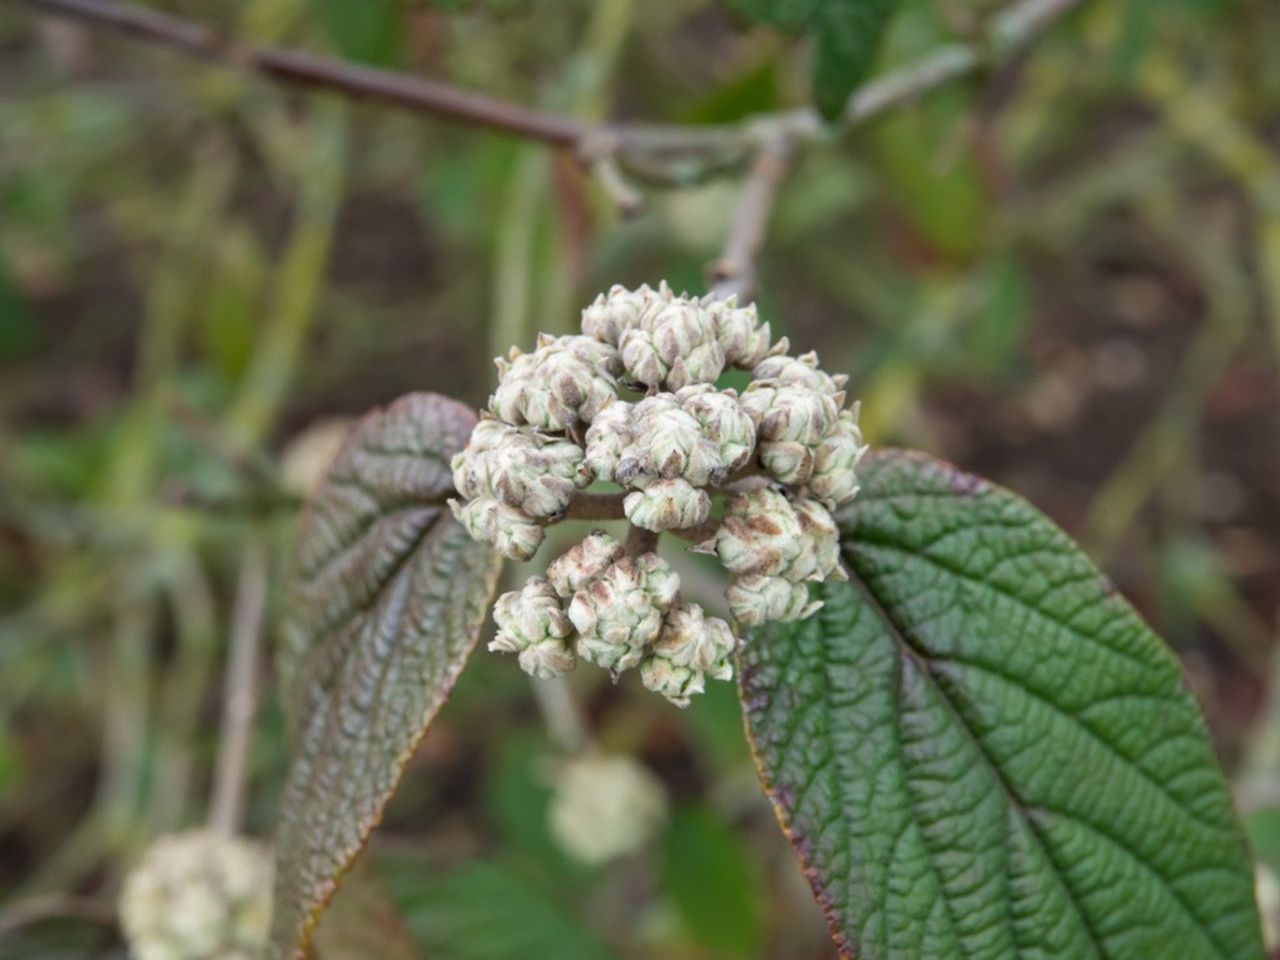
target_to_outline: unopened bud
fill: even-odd
[[[632,440],[631,427],[634,405],[621,401],[615,401],[598,413],[586,433],[585,466],[596,479],[612,483],[623,452]]]
[[[811,351],[798,357],[792,357],[784,354],[774,355],[761,360],[752,370],[753,381],[769,381],[778,386],[798,386],[815,390],[837,398],[837,407],[843,403],[845,386],[849,378],[844,375],[831,376],[819,368],[817,354]]]
[[[726,512],[715,538],[716,553],[727,569],[734,575],[750,575],[781,576],[799,557],[804,549],[804,532],[789,500],[780,492],[770,487],[732,496],[726,503]]]
[[[705,307],[712,319],[717,332],[717,338],[724,352],[726,365],[750,369],[770,354],[771,329],[768,323],[760,323],[755,304],[739,308],[735,296],[723,300],[705,301]]]
[[[590,423],[598,412],[616,399],[618,387],[614,374],[619,368],[616,351],[608,345],[586,336],[565,336],[560,338],[542,337],[536,350],[528,355],[513,348],[508,361],[499,361],[500,383],[490,401],[490,408],[497,417],[513,426],[527,424],[546,430],[566,430],[580,423]]]
[[[713,475],[719,476],[722,472],[716,445],[704,436],[697,419],[682,410],[673,395],[665,393],[646,398],[635,406],[632,424],[634,440],[624,451],[614,476],[619,482],[641,486],[641,479],[683,479],[695,486],[704,486]]]
[[[590,535],[550,564],[547,571],[547,579],[558,595],[567,600],[599,576],[623,554],[623,546],[616,538],[604,531],[593,531]]]
[[[620,285],[615,285],[605,294],[600,294],[593,303],[582,312],[581,327],[583,334],[616,347],[627,330],[640,325],[646,314],[659,310],[674,298],[669,288],[664,282],[658,291],[654,291],[646,283],[633,292]]]
[[[455,499],[448,502],[454,516],[473,538],[490,543],[507,558],[518,560],[527,560],[533,557],[545,536],[543,528],[532,521],[527,515],[516,509],[491,498],[481,497],[464,503]]]
[[[796,385],[774,386],[767,382],[752,382],[741,397],[741,405],[758,425],[758,436],[761,441],[792,441],[815,446],[828,432],[837,419],[839,408],[832,396],[810,388]]]
[[[494,616],[498,631],[487,649],[497,652],[516,653],[522,669],[533,676],[544,679],[565,674],[577,665],[571,642],[573,628],[559,598],[549,582],[541,577],[534,577],[519,591],[508,592],[499,597],[494,607]]]
[[[530,517],[554,517],[564,512],[576,490],[586,485],[591,478],[583,465],[583,450],[572,441],[540,435],[527,428],[516,428],[496,420],[482,420],[477,426],[466,449],[454,457],[451,464],[456,488],[466,497],[491,497],[519,510]]]
[[[651,481],[644,489],[628,493],[624,499],[624,511],[628,520],[636,526],[651,531],[680,530],[696,526],[706,520],[710,513],[710,498],[706,491],[695,487],[683,478]]]
[[[814,471],[808,482],[811,494],[834,506],[844,505],[855,497],[859,489],[856,468],[867,448],[862,439],[862,434],[857,421],[858,410],[856,404],[853,409],[842,411],[834,428],[816,447]]]
[[[612,564],[601,575],[575,594],[568,611],[570,619],[578,632],[577,651],[580,656],[616,673],[637,665],[643,657],[644,648],[658,636],[666,610],[673,604],[679,588],[679,577],[655,554],[650,553],[637,558],[625,557]]]
[[[800,442],[788,440],[762,441],[759,446],[759,458],[761,464],[776,481],[793,486],[801,486],[809,482],[813,474],[816,461],[816,449]]]
[[[709,385],[697,385],[682,389],[675,395],[683,411],[692,416],[700,428],[702,436],[714,446],[718,475],[725,476],[742,468],[749,462],[755,449],[756,425],[740,404],[737,393],[732,390],[720,391]]]
[[[810,601],[809,587],[802,583],[793,583],[780,577],[750,575],[733,578],[724,594],[734,617],[741,625],[754,626],[770,621],[795,621],[807,618],[823,606],[820,601]]]
[[[624,332],[618,346],[627,379],[651,387],[662,386],[672,391],[695,382],[714,382],[724,369],[724,351],[718,340],[714,324],[698,302],[687,298],[676,298],[650,318]]]
[[[666,697],[678,706],[687,706],[690,696],[703,691],[705,674],[721,680],[731,679],[733,671],[731,659],[737,641],[727,623],[717,618],[708,618],[697,604],[684,603],[676,607],[667,615],[662,631],[641,665],[642,681],[646,687]]]

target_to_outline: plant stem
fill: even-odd
[[[779,189],[787,174],[793,149],[790,140],[776,135],[759,150],[743,188],[740,200],[720,258],[713,267],[711,294],[720,298],[734,296],[745,298],[752,296],[755,287],[756,261],[764,243],[769,219]]]
[[[566,514],[566,519],[585,520],[618,520],[624,518],[623,502],[625,498],[625,493],[595,493],[584,492],[575,494]]]
[[[647,553],[652,552],[656,549],[659,539],[659,534],[631,524],[624,547],[626,556],[635,557]]]
[[[240,829],[244,804],[251,729],[256,702],[258,655],[266,604],[269,571],[266,547],[259,537],[250,532],[243,546],[233,616],[224,686],[223,707],[218,754],[209,817],[211,829],[232,836]]]
[[[780,133],[793,143],[824,141],[891,109],[910,103],[928,91],[983,69],[993,57],[1009,56],[1081,4],[1084,0],[1018,0],[993,17],[976,42],[951,44],[861,87],[850,98],[839,127],[833,128],[808,107],[755,117],[739,123],[699,126],[601,123],[532,109],[428,79],[293,50],[255,46],[223,36],[204,25],[117,0],[19,0],[41,11],[96,23],[213,62],[256,73],[289,84],[330,91],[503,132],[557,147],[580,150],[590,144],[585,160],[598,163],[603,153],[612,153],[631,171],[661,182],[683,182],[702,174],[721,173],[754,156],[763,140]]]

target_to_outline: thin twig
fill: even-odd
[[[258,652],[266,604],[268,567],[266,547],[258,537],[251,534],[244,544],[237,587],[224,688],[224,701],[218,753],[209,817],[210,827],[227,835],[239,831],[244,804],[248,754],[252,722],[256,701]]]
[[[569,505],[565,519],[586,520],[616,520],[623,519],[625,515],[623,507],[625,493],[599,493],[582,492],[575,494]]]
[[[721,298],[732,296],[743,298],[751,296],[755,286],[755,264],[764,242],[770,215],[779,189],[788,171],[793,148],[790,140],[778,135],[762,146],[755,159],[742,191],[741,197],[721,256],[712,269],[711,295]]]
[[[590,746],[591,738],[588,724],[566,677],[559,676],[546,679],[530,678],[535,700],[542,715],[549,734],[558,748],[570,754],[582,753]]]
[[[659,534],[631,524],[624,547],[626,556],[633,557],[652,552],[656,549],[659,539]]]
[[[602,144],[629,170],[658,180],[677,181],[728,170],[753,157],[762,143],[779,134],[793,143],[827,140],[888,110],[909,103],[930,90],[981,70],[991,58],[1012,54],[1077,6],[1084,0],[1018,0],[991,20],[984,42],[950,44],[861,88],[851,96],[840,125],[832,128],[809,107],[755,117],[739,123],[699,126],[632,124],[599,124],[528,108],[437,81],[293,50],[254,46],[226,37],[205,25],[115,0],[18,0],[46,13],[88,21],[207,60],[255,72],[289,84],[329,91],[501,131],[560,147],[579,148],[591,144],[583,162],[598,161]]]
[[[226,37],[208,26],[143,7],[106,0],[20,0],[47,12],[108,26],[135,37],[171,47],[194,57],[260,73],[294,85],[331,90],[353,97],[372,100],[508,132],[562,147],[577,143],[590,126],[566,117],[545,113],[413,75],[362,66],[336,59],[292,50],[255,46]]]

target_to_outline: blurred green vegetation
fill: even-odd
[[[648,281],[701,289],[738,195],[734,177],[650,196],[646,213],[625,222],[571,160],[497,134],[272,86],[8,4],[0,10],[0,915],[53,895],[109,911],[121,874],[152,837],[202,820],[217,740],[225,647],[247,542],[271,549],[267,644],[308,472],[302,437],[325,449],[309,426],[427,388],[483,404],[497,352],[573,326],[578,309],[609,284]],[[1080,537],[1182,656],[1239,788],[1259,855],[1280,870],[1280,675],[1271,668],[1280,612],[1280,108],[1280,7],[1269,0],[1096,0],[1015,62],[806,153],[781,193],[760,267],[760,309],[777,331],[852,376],[871,442],[919,446],[1016,489]],[[758,791],[731,687],[720,685],[681,714],[627,680],[615,687],[586,674],[574,681],[599,742],[644,761],[667,785],[675,812],[648,852],[599,869],[573,863],[547,830],[547,766],[556,753],[522,673],[480,653],[416,759],[373,848],[375,863],[429,957],[830,957],[822,922]],[[154,3],[249,38],[412,71],[579,116],[723,123],[804,101],[808,84],[802,48],[712,2],[613,0],[227,0]],[[264,654],[265,694],[252,745],[249,829],[269,836],[288,752]],[[996,4],[911,0],[893,26],[880,65],[890,67],[953,37]],[[711,599],[712,576],[691,565],[686,582]]]

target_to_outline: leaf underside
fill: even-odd
[[[1185,687],[1177,661],[1079,549],[1048,520],[1016,496],[922,455],[887,450],[867,459],[863,491],[840,519],[851,583],[823,585],[824,609],[808,621],[762,630],[749,639],[742,656],[741,695],[761,777],[844,955],[869,960],[908,958],[1110,958],[1114,960],[1260,960],[1263,954],[1247,853],[1196,702]]]
[[[279,662],[293,736],[293,760],[284,793],[278,836],[272,956],[300,956],[319,916],[375,826],[408,761],[474,647],[495,590],[501,561],[487,546],[473,541],[451,516],[444,501],[452,492],[449,458],[466,444],[476,415],[463,404],[432,394],[411,394],[368,416],[357,426],[303,515]]]

